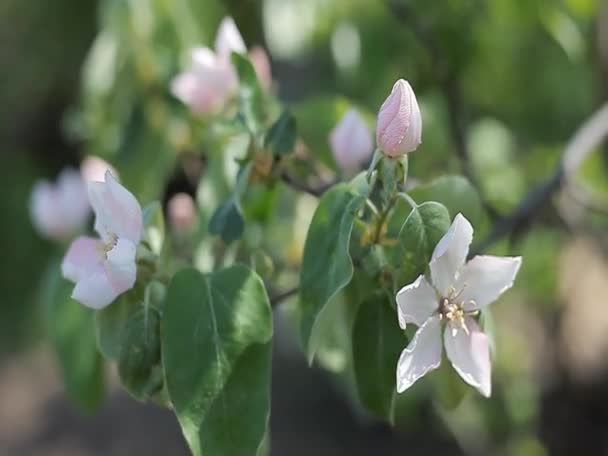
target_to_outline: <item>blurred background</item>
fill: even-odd
[[[310,146],[328,151],[327,135],[345,103],[356,103],[372,117],[398,77],[408,78],[417,93],[424,119],[423,146],[410,158],[411,176],[425,180],[444,174],[464,174],[478,188],[482,208],[476,224],[478,240],[552,174],[571,135],[608,97],[608,3],[598,0],[61,0],[50,2],[4,0],[0,4],[0,372],[0,454],[11,456],[52,455],[187,455],[177,423],[170,413],[152,405],[141,405],[120,390],[110,370],[106,395],[99,411],[90,415],[71,405],[64,392],[60,372],[45,337],[42,274],[65,248],[40,238],[32,226],[29,214],[30,191],[39,177],[54,178],[64,166],[77,167],[85,155],[98,155],[117,167],[124,183],[145,203],[158,198],[165,202],[176,192],[196,193],[196,165],[188,160],[193,142],[188,111],[168,93],[169,82],[186,64],[190,46],[210,43],[223,16],[233,16],[248,45],[263,45],[270,55],[276,95],[292,109]],[[556,187],[488,251],[523,254],[524,264],[516,285],[495,307],[496,354],[493,399],[485,400],[470,392],[455,408],[438,405],[423,381],[403,397],[395,430],[362,412],[334,376],[307,366],[289,326],[278,313],[273,373],[272,446],[274,455],[461,454],[536,455],[608,454],[608,155],[603,147],[588,156],[566,185]]]

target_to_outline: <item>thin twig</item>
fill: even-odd
[[[305,183],[295,180],[288,172],[283,170],[280,175],[281,180],[288,185],[296,190],[304,192],[316,197],[319,197],[337,182],[324,183],[318,187],[312,187]]]
[[[299,288],[300,287],[296,286],[292,288],[274,295],[270,298],[270,303],[273,308],[279,304],[283,301],[295,295],[299,292]]]
[[[533,223],[535,217],[539,215],[543,206],[548,203],[553,194],[570,180],[586,157],[597,147],[608,134],[608,102],[597,111],[579,128],[566,147],[553,173],[529,192],[512,212],[496,222],[487,237],[472,249],[472,254],[483,251],[495,242],[507,235],[521,230],[525,225]]]

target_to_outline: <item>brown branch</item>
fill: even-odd
[[[323,193],[333,186],[336,182],[323,183],[323,184],[317,187],[313,187],[303,182],[295,180],[287,171],[283,170],[280,175],[281,180],[288,185],[294,189],[298,191],[304,192],[316,197],[320,197]]]
[[[506,216],[501,218],[495,223],[487,237],[473,248],[471,255],[485,250],[491,245],[505,236],[518,231],[527,225],[531,225],[536,217],[540,214],[542,209],[550,200],[552,196],[570,180],[586,157],[595,149],[608,134],[608,103],[606,103],[587,120],[577,131],[567,145],[553,173],[529,192],[512,212]]]
[[[271,297],[270,296],[270,301],[271,307],[275,307],[283,301],[295,295],[300,291],[298,286],[292,288],[282,292],[276,294]]]

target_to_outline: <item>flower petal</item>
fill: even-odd
[[[444,333],[444,340],[447,356],[454,368],[465,382],[478,389],[480,393],[486,397],[489,397],[491,393],[491,377],[490,346],[488,336],[482,332],[474,319],[467,317],[465,321],[469,334],[460,328],[453,336],[450,325],[446,326]]]
[[[230,54],[233,52],[241,54],[245,54],[247,51],[245,43],[232,17],[225,17],[222,21],[217,31],[215,45],[217,55],[221,59],[230,60]]]
[[[470,223],[460,212],[456,216],[448,232],[444,235],[435,248],[431,259],[430,266],[431,276],[433,284],[439,293],[446,296],[449,289],[454,283],[458,270],[463,266],[468,254],[469,248],[473,235],[473,229]]]
[[[94,238],[82,236],[73,241],[64,258],[61,266],[63,276],[73,282],[77,282],[89,276],[98,269],[101,264],[103,258],[100,249],[101,244],[99,240]]]
[[[105,183],[89,182],[88,186],[89,192],[89,198],[95,212],[96,218],[95,227],[100,231],[100,235],[107,241],[108,232],[122,238],[126,238],[137,244],[141,239],[143,219],[141,207],[135,198],[128,190],[118,183],[108,170],[105,175]]]
[[[442,349],[440,321],[438,317],[431,317],[418,329],[408,347],[402,352],[397,365],[397,392],[401,393],[410,387],[419,379],[440,365]]]
[[[345,114],[339,122],[330,133],[329,140],[335,160],[341,168],[348,171],[355,170],[368,161],[373,152],[373,143],[372,134],[364,119],[356,109],[352,108],[345,113]]]
[[[455,285],[456,290],[462,290],[459,298],[465,302],[465,310],[469,311],[479,309],[493,302],[505,291],[511,287],[521,264],[521,257],[476,256],[463,267]]]
[[[101,264],[92,274],[78,282],[75,287],[71,297],[86,306],[95,309],[100,309],[107,306],[115,300],[118,294],[111,285],[105,272]]]
[[[136,279],[136,265],[135,261],[136,255],[136,245],[127,239],[117,239],[116,245],[107,254],[107,259],[103,264],[106,275],[110,284],[116,293],[120,294],[132,288]]]
[[[438,298],[434,289],[427,281],[422,274],[414,282],[404,287],[398,292],[396,297],[398,313],[399,323],[402,329],[406,329],[406,323],[413,323],[419,326],[423,325],[438,307]]]

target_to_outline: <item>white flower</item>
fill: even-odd
[[[480,310],[497,299],[502,293],[511,287],[521,264],[521,257],[477,256],[465,264],[473,234],[473,228],[465,217],[458,213],[448,231],[435,247],[430,264],[431,283],[422,275],[399,291],[396,297],[400,325],[404,330],[407,323],[413,323],[419,327],[409,345],[401,354],[397,367],[397,391],[401,393],[428,372],[439,367],[442,355],[442,345],[445,345],[446,353],[452,365],[465,382],[478,389],[484,396],[489,397],[491,393],[491,366],[488,336],[482,332],[474,318]]]
[[[76,283],[71,297],[91,308],[100,309],[111,303],[121,294],[134,286],[136,278],[136,248],[142,237],[143,220],[141,207],[133,195],[115,180],[110,171],[106,171],[105,182],[88,182],[89,198],[95,214],[95,228],[101,239],[83,236],[76,239],[70,247],[63,260],[62,271],[64,277]]]
[[[90,206],[86,195],[85,184],[79,173],[73,169],[66,168],[60,174],[56,182],[52,183],[45,180],[38,181],[33,188],[30,203],[30,210],[32,221],[39,232],[46,237],[59,240],[67,240],[79,232],[85,226],[90,214]]]

